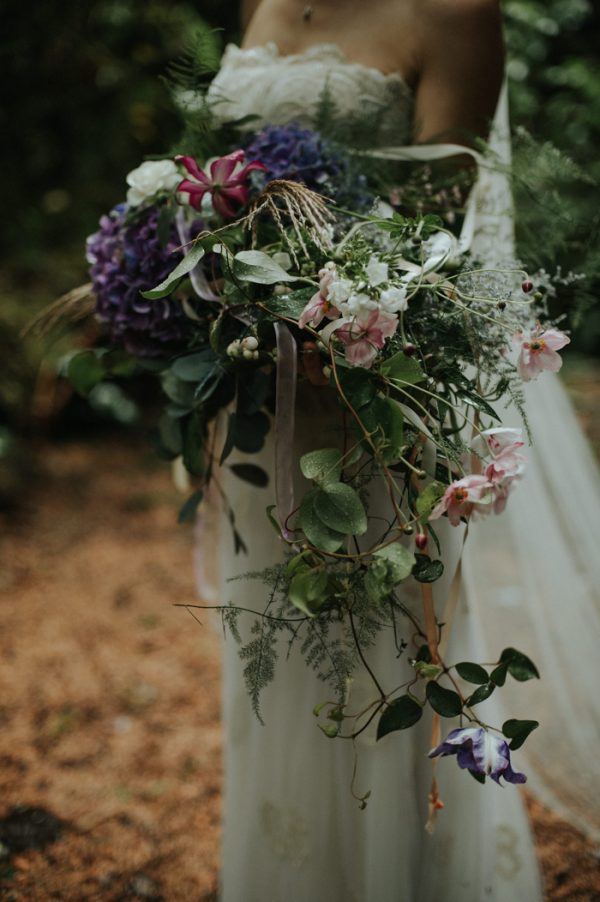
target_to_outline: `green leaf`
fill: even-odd
[[[164,414],[159,421],[158,426],[160,441],[164,449],[174,456],[181,454],[183,446],[183,440],[180,420]]]
[[[331,483],[337,483],[341,475],[341,468],[342,453],[337,449],[323,449],[304,454],[300,460],[300,467],[304,477],[317,483],[322,486],[326,486]]]
[[[168,398],[180,407],[188,411],[193,409],[195,401],[194,394],[195,396],[194,386],[177,378],[171,370],[168,370],[161,375],[161,382],[162,388]]]
[[[401,351],[384,362],[381,367],[381,373],[389,379],[405,384],[413,385],[423,381],[427,377],[417,360]]]
[[[275,315],[274,319],[278,318],[276,315],[298,320],[302,313],[308,302],[314,295],[316,289],[313,287],[300,289],[278,296],[275,295],[268,299],[265,306]]]
[[[198,490],[191,495],[182,506],[179,511],[177,520],[179,524],[191,521],[195,518],[197,510],[203,498],[203,490]]]
[[[505,736],[512,740],[510,744],[511,750],[515,750],[521,747],[531,733],[539,726],[539,722],[532,720],[525,720],[509,719],[503,724],[502,731]]]
[[[305,568],[291,579],[289,591],[289,599],[294,606],[312,618],[327,600],[328,575],[326,570],[322,569],[317,570]]]
[[[424,583],[429,583],[434,582],[440,578],[444,571],[444,566],[441,560],[432,560],[429,556],[417,553],[415,556],[416,562],[412,574],[417,581]]]
[[[205,350],[179,358],[171,365],[171,370],[177,378],[187,382],[199,382],[206,378],[215,368],[217,362],[217,358],[211,350]]]
[[[456,665],[456,669],[460,677],[464,680],[471,683],[482,685],[488,683],[489,679],[487,671],[480,665],[470,662],[461,662]]]
[[[508,671],[513,678],[520,682],[524,682],[534,678],[539,678],[539,673],[535,665],[527,656],[513,648],[507,648],[502,652],[500,661],[506,663],[508,667]]]
[[[422,519],[426,521],[431,513],[446,490],[446,486],[442,482],[435,481],[428,484],[418,496],[416,502],[416,509]]]
[[[241,479],[248,482],[253,485],[261,488],[267,486],[269,482],[268,474],[260,467],[252,464],[234,464],[229,467],[233,473]]]
[[[67,372],[68,377],[77,392],[85,396],[105,377],[106,373],[105,367],[101,358],[93,350],[87,350],[73,356],[68,363]]]
[[[327,737],[332,739],[337,737],[340,729],[339,725],[329,724],[317,724],[321,730]]]
[[[392,701],[383,713],[378,723],[377,732],[377,740],[390,733],[409,728],[418,722],[422,716],[423,710],[421,706],[409,695],[405,695]]]
[[[427,699],[434,710],[442,716],[447,717],[454,717],[459,715],[462,710],[462,703],[460,697],[456,692],[444,688],[434,681],[427,684],[426,691]]]
[[[191,272],[203,257],[205,253],[204,249],[199,242],[189,246],[185,257],[180,262],[167,278],[153,289],[141,292],[142,297],[151,300],[156,300],[167,296],[173,292],[183,278]]]
[[[332,483],[317,489],[314,499],[314,511],[321,521],[329,528],[345,534],[362,535],[367,531],[367,516],[363,505],[358,494],[351,486],[341,483]]]
[[[468,705],[473,706],[479,704],[488,699],[495,690],[496,688],[495,684],[491,682],[488,682],[484,685],[480,685],[470,697],[468,700]]]
[[[205,435],[205,424],[203,418],[199,412],[195,412],[183,423],[183,462],[188,472],[194,476],[199,476],[203,473],[204,467],[203,454],[202,454]]]
[[[379,396],[373,399],[369,404],[360,410],[359,415],[364,428],[370,435],[371,442],[379,448],[385,462],[389,463],[397,459],[401,452],[403,441],[403,415],[398,405],[392,399]]]
[[[502,687],[505,683],[508,671],[508,663],[504,663],[499,665],[491,672],[490,677],[491,681],[497,686]]]
[[[270,421],[267,415],[261,411],[250,415],[238,413],[231,415],[230,420],[230,426],[233,430],[233,445],[244,453],[256,453],[261,450],[264,444],[265,437],[269,430],[270,426]]]
[[[457,397],[462,400],[468,405],[486,414],[499,422],[502,420],[488,402],[475,393],[460,389],[456,393]]]
[[[315,496],[321,489],[314,489],[305,495],[301,503],[298,518],[300,527],[303,531],[308,541],[317,548],[330,553],[338,551],[344,541],[345,535],[326,526],[316,513],[314,507]]]
[[[394,579],[396,584],[407,578],[411,575],[415,562],[415,555],[399,542],[392,543],[374,553],[374,557],[385,561],[390,565]]]
[[[232,274],[237,280],[267,285],[284,282],[296,281],[298,277],[287,272],[270,257],[266,253],[255,250],[237,252],[232,262]]]
[[[478,783],[485,784],[486,778],[485,774],[482,774],[478,772],[468,769],[470,774]]]
[[[371,403],[375,397],[377,392],[377,386],[373,375],[368,371],[359,367],[355,367],[350,369],[340,371],[339,375],[339,379],[343,392],[354,409],[357,411]]]

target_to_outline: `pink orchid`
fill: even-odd
[[[177,186],[177,191],[188,193],[191,206],[200,211],[204,196],[209,193],[216,213],[224,219],[234,219],[237,214],[236,206],[241,207],[248,201],[249,189],[245,183],[250,172],[254,170],[265,170],[265,166],[256,160],[239,169],[239,165],[243,163],[245,155],[243,150],[238,150],[212,162],[208,174],[200,168],[192,157],[180,155],[175,157],[176,162],[180,162],[194,179],[185,179]]]
[[[476,510],[480,513],[487,513],[492,499],[492,485],[485,475],[470,475],[452,483],[446,490],[440,501],[430,515],[429,520],[438,519],[446,511],[451,524],[455,526],[460,524],[461,517],[469,518]]]
[[[562,359],[557,352],[570,342],[570,338],[564,333],[558,330],[550,329],[544,330],[539,324],[531,333],[518,332],[513,337],[513,341],[520,349],[517,365],[518,373],[524,381],[531,381],[541,372],[545,370],[556,372],[562,367]]]
[[[341,325],[335,332],[342,342],[346,345],[345,356],[347,361],[354,366],[370,367],[377,355],[377,351],[384,348],[385,340],[395,334],[398,324],[398,317],[394,314],[387,313],[378,309],[362,311],[352,320]]]
[[[515,481],[521,477],[525,469],[526,459],[523,455],[519,453],[519,448],[523,447],[524,442],[516,442],[505,447],[487,466],[485,474],[492,486],[494,495],[493,509],[495,514],[500,514],[505,509],[508,497]]]
[[[319,271],[320,282],[319,285],[319,290],[310,300],[304,309],[298,321],[301,329],[305,328],[309,323],[315,328],[320,324],[324,317],[334,319],[340,315],[339,310],[328,301],[328,289],[335,276],[335,268],[327,267]]]
[[[498,454],[505,448],[516,443],[523,444],[522,439],[522,431],[520,428],[508,427],[495,427],[483,431],[475,438],[472,444],[473,450],[482,455],[489,454],[490,450],[493,454]]]

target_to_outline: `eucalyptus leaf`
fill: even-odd
[[[185,256],[165,280],[151,290],[140,292],[143,297],[150,300],[156,300],[167,296],[173,292],[184,277],[190,273],[204,256],[205,250],[199,242],[189,246]]]
[[[341,483],[331,483],[317,489],[314,498],[314,511],[321,521],[331,529],[345,534],[362,535],[367,531],[367,516],[363,505],[358,494],[351,486]]]
[[[289,589],[289,599],[294,606],[310,617],[314,617],[327,598],[328,575],[324,569],[317,570],[306,568],[292,578]]]
[[[427,683],[426,693],[427,699],[434,710],[442,716],[447,717],[454,717],[460,714],[462,710],[462,703],[459,696],[456,692],[443,688],[436,682],[431,682]]]
[[[377,732],[377,741],[389,733],[409,728],[418,722],[422,716],[423,710],[421,706],[409,695],[405,695],[392,701],[383,713],[378,723]]]
[[[326,526],[316,513],[314,507],[315,496],[321,489],[314,489],[304,496],[299,509],[298,522],[308,541],[317,548],[330,553],[338,551],[344,542],[345,535]]]
[[[210,350],[205,350],[181,357],[175,360],[170,369],[176,377],[184,381],[191,382],[199,382],[214,370],[218,360],[215,354]]]
[[[237,252],[232,261],[232,274],[237,280],[267,285],[284,282],[296,281],[297,277],[287,272],[266,253],[255,250]]]
[[[304,477],[317,483],[322,486],[338,482],[341,475],[341,465],[342,455],[339,450],[330,448],[309,452],[303,455],[300,459],[300,465],[301,471]]]

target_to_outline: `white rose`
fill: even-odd
[[[327,298],[330,303],[337,307],[347,301],[351,294],[353,286],[352,280],[341,278],[343,279],[334,279],[329,285],[327,291]]]
[[[405,288],[401,287],[391,287],[381,292],[380,299],[380,306],[382,310],[390,313],[394,313],[406,310],[408,306],[407,299],[407,292]]]
[[[376,286],[388,280],[388,264],[382,261],[375,256],[371,256],[365,270],[370,284]]]
[[[175,163],[171,160],[157,160],[155,161],[146,161],[127,175],[126,182],[130,187],[127,193],[127,203],[131,206],[138,206],[161,190],[174,190],[183,179]]]

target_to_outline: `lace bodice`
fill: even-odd
[[[314,45],[297,54],[282,56],[273,42],[262,46],[245,49],[231,44],[226,48],[220,69],[211,86],[208,96],[221,120],[232,121],[251,115],[256,117],[247,127],[254,129],[267,124],[280,125],[295,121],[307,126],[311,123],[324,90],[328,91],[341,118],[365,118],[368,114],[380,112],[381,118],[380,139],[385,142],[405,142],[409,139],[412,114],[412,93],[399,73],[385,74],[377,69],[348,61],[340,48],[333,44]]]

